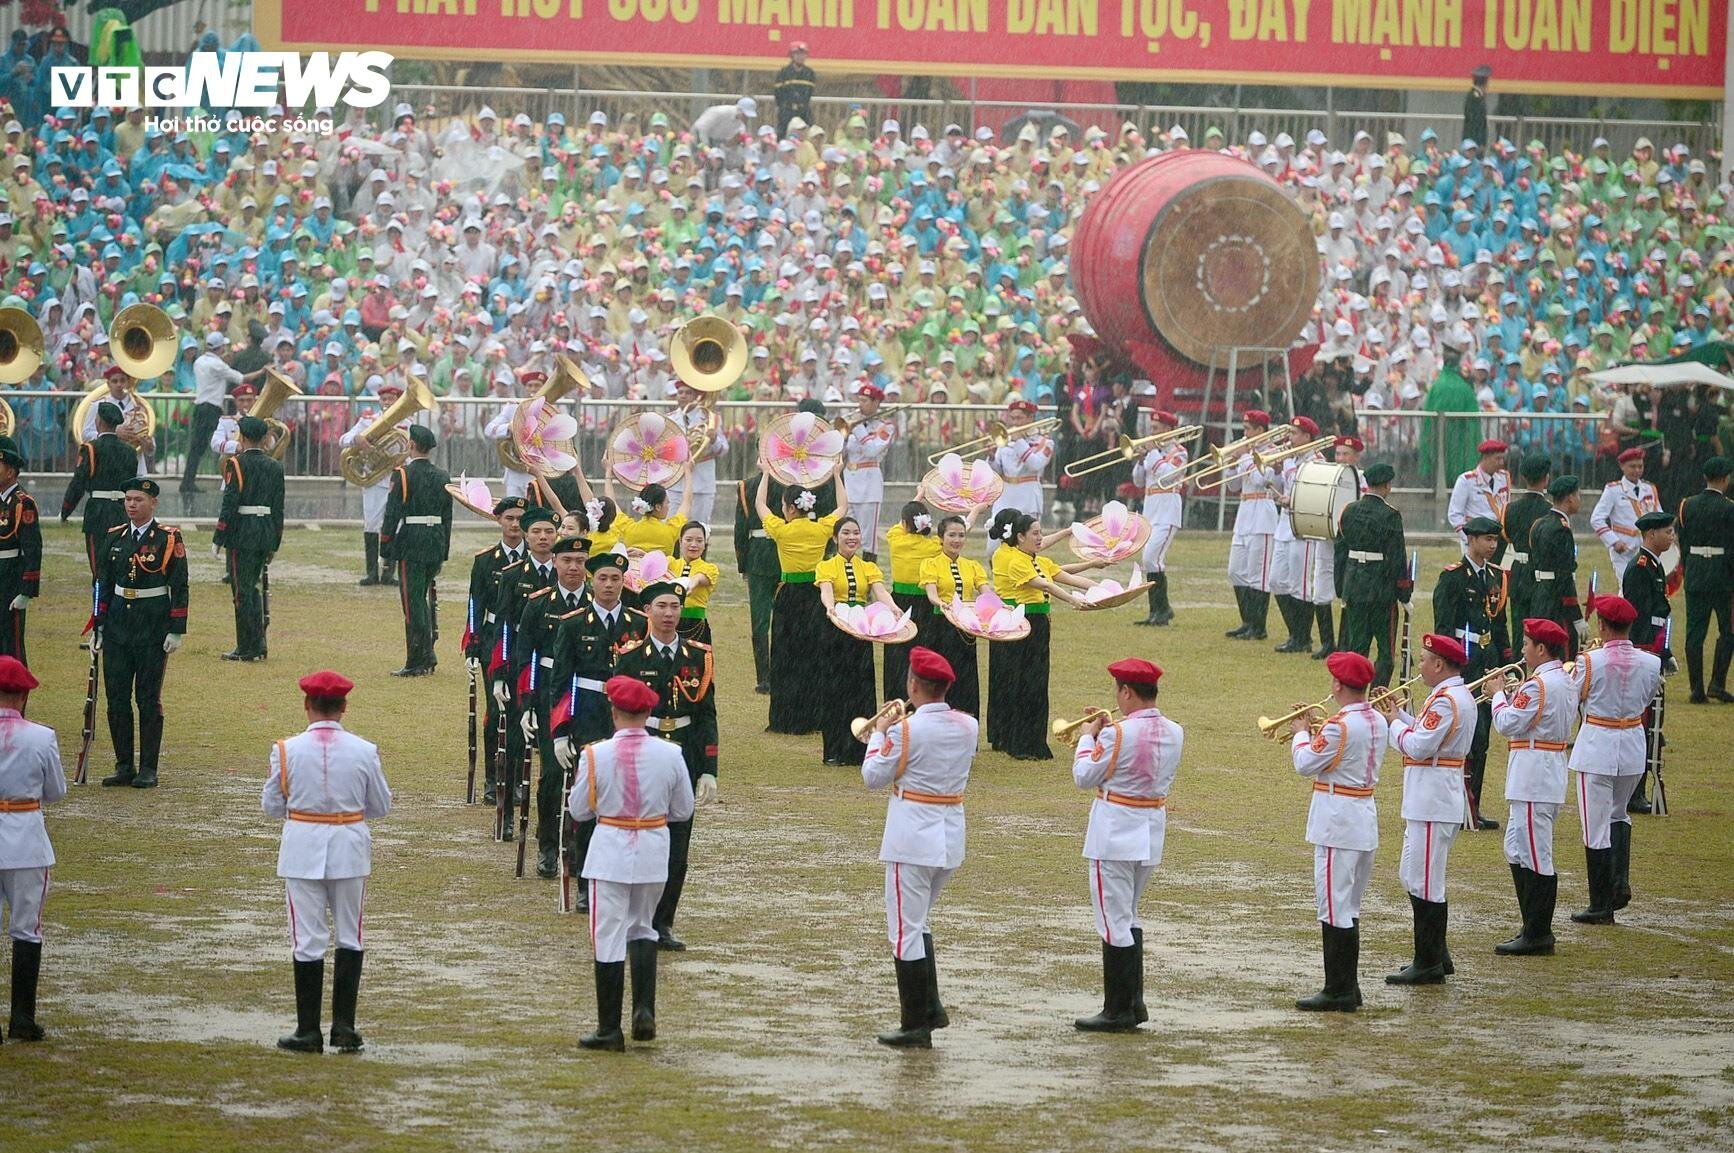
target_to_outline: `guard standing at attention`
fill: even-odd
[[[1358,653],[1336,652],[1326,659],[1337,710],[1313,735],[1308,716],[1297,716],[1291,725],[1291,750],[1295,771],[1313,780],[1305,838],[1314,846],[1314,874],[1318,919],[1322,927],[1325,983],[1321,991],[1295,1002],[1300,1010],[1354,1012],[1362,1003],[1358,974],[1360,910],[1379,841],[1374,793],[1388,741],[1388,720],[1367,703],[1367,690],[1374,677],[1373,663]]]
[[[26,462],[11,437],[0,435],[0,605],[5,606],[4,626],[0,626],[0,654],[26,662],[26,613],[30,600],[39,595],[42,543],[39,511],[35,498],[19,485],[19,474]]]
[[[1640,446],[1622,451],[1617,458],[1622,472],[1622,477],[1607,483],[1590,516],[1590,525],[1606,547],[1617,579],[1623,579],[1626,567],[1635,559],[1640,543],[1636,522],[1643,514],[1660,509],[1659,497],[1655,486],[1644,478],[1646,450]]]
[[[115,773],[101,780],[102,786],[156,787],[164,719],[161,693],[168,657],[180,649],[188,620],[188,568],[184,542],[178,529],[154,519],[161,487],[148,477],[137,477],[123,483],[126,522],[107,531],[99,572],[91,646],[101,652],[109,729],[117,763]],[[133,700],[137,701],[138,756],[135,769]]]
[[[1510,613],[1508,635],[1516,642],[1523,634],[1523,621],[1529,617],[1534,580],[1528,551],[1531,528],[1537,519],[1546,514],[1550,504],[1546,489],[1552,473],[1552,464],[1545,455],[1533,455],[1524,460],[1519,470],[1525,488],[1513,496],[1506,509],[1502,525],[1507,545],[1504,559],[1508,580],[1508,602]]]
[[[522,643],[519,628],[529,597],[556,584],[553,548],[557,539],[555,515],[551,509],[531,505],[518,517],[525,541],[525,557],[500,569],[493,609],[498,625],[498,646],[490,666],[490,692],[497,709],[504,711],[507,719],[504,749],[504,775],[495,784],[506,789],[506,801],[499,807],[503,816],[510,813],[510,806],[524,799],[516,790],[529,787],[522,770],[527,740],[523,723],[527,685],[546,681],[549,666],[540,662],[553,654]],[[497,830],[499,840],[513,840],[512,824],[507,818]],[[532,664],[537,668],[533,674],[527,671]]]
[[[810,125],[813,121],[811,100],[816,87],[816,73],[807,65],[808,47],[804,41],[795,41],[789,48],[789,62],[776,74],[773,91],[778,113],[777,133],[780,139],[788,135],[790,122],[797,118]]]
[[[1633,605],[1637,613],[1629,634],[1632,645],[1660,657],[1664,676],[1677,673],[1677,665],[1670,647],[1670,628],[1671,606],[1667,589],[1667,579],[1661,558],[1675,543],[1674,516],[1668,512],[1654,511],[1641,515],[1635,523],[1640,535],[1640,544],[1634,560],[1627,565],[1621,581],[1621,596]],[[1644,782],[1642,777],[1628,803],[1629,811],[1645,815],[1653,810],[1644,792]],[[1644,730],[1647,743],[1651,726],[1655,723],[1654,710],[1647,708],[1644,715]]]
[[[62,799],[68,791],[54,730],[23,718],[29,693],[39,682],[20,661],[10,656],[0,656],[0,904],[5,905],[11,948],[10,1015],[6,1035],[12,1041],[39,1041],[45,1034],[34,1020],[42,946],[43,910],[55,857],[40,810]]]
[[[1504,609],[1507,596],[1507,574],[1491,562],[1503,543],[1499,522],[1489,517],[1475,515],[1460,525],[1465,557],[1441,572],[1433,593],[1433,628],[1458,640],[1469,659],[1461,674],[1470,681],[1513,660]],[[1480,800],[1492,723],[1492,707],[1488,700],[1478,700],[1474,738],[1466,759],[1465,777],[1469,806],[1469,827],[1485,830],[1498,829],[1498,822],[1481,815]]]
[[[281,547],[284,515],[284,473],[282,465],[261,448],[270,428],[263,419],[246,415],[239,420],[240,453],[223,459],[223,500],[214,535],[213,554],[220,557],[227,548],[236,626],[236,646],[222,656],[224,660],[257,661],[267,657],[267,623],[260,585],[261,577],[272,556]]]
[[[748,590],[750,617],[750,630],[755,676],[755,692],[764,695],[770,693],[770,642],[772,607],[781,572],[776,545],[769,539],[751,494],[759,487],[759,473],[738,483],[738,505],[734,518],[734,547],[738,571],[743,575]]]
[[[964,860],[966,827],[963,799],[980,731],[976,718],[951,709],[944,700],[955,674],[943,657],[920,645],[910,652],[907,714],[895,722],[890,711],[881,711],[870,738],[861,776],[870,790],[892,786],[879,858],[885,865],[885,908],[900,997],[900,1028],[878,1035],[878,1042],[893,1047],[931,1048],[931,1031],[950,1025],[939,995],[929,914],[940,892]]]
[[[89,564],[93,577],[98,575],[105,540],[110,529],[126,521],[123,484],[139,473],[137,452],[116,434],[124,418],[121,408],[108,400],[97,404],[95,418],[98,436],[80,445],[77,461],[63,501],[60,518],[63,523],[67,521],[81,498],[85,500],[83,527]]]
[[[588,541],[580,536],[556,540],[551,549],[556,583],[533,590],[522,602],[516,625],[516,645],[513,657],[514,679],[521,708],[516,724],[526,745],[536,744],[540,762],[537,797],[538,876],[551,878],[557,874],[558,814],[564,809],[563,776],[554,752],[550,712],[560,688],[552,674],[554,641],[560,622],[585,604]]]
[[[277,1041],[279,1049],[321,1053],[323,1046],[320,1025],[325,950],[332,935],[336,941],[330,1044],[340,1052],[358,1052],[364,1043],[354,1024],[364,952],[363,907],[367,878],[372,871],[370,822],[388,814],[392,801],[376,745],[345,730],[341,722],[354,683],[334,671],[322,671],[300,678],[308,727],[303,733],[275,742],[269,756],[270,771],[262,792],[262,809],[267,816],[284,821],[277,870],[285,884],[297,1004],[297,1031]]]
[[[520,520],[529,503],[521,496],[502,498],[492,509],[501,531],[501,541],[477,553],[473,558],[466,612],[466,628],[462,648],[471,673],[484,688],[485,710],[484,753],[486,760],[483,804],[495,803],[496,767],[500,705],[494,692],[488,691],[490,658],[498,649],[502,625],[495,608],[502,570],[521,561],[527,553]]]
[[[429,676],[436,668],[437,611],[434,582],[450,551],[452,499],[446,487],[451,478],[427,458],[437,442],[434,432],[424,426],[412,424],[408,433],[411,443],[409,459],[392,474],[380,537],[381,558],[397,563],[405,623],[407,660],[392,676]]]
[[[1730,461],[1718,455],[1702,465],[1707,487],[1680,503],[1677,530],[1683,559],[1686,607],[1685,653],[1693,703],[1734,702],[1726,683],[1734,648],[1734,535],[1734,502],[1728,498]],[[1703,647],[1713,613],[1718,623],[1711,676],[1706,693],[1703,666]]]
[[[1095,1032],[1130,1032],[1149,1017],[1143,998],[1143,926],[1138,913],[1139,900],[1162,859],[1167,819],[1165,806],[1181,759],[1184,734],[1180,725],[1162,715],[1155,702],[1162,670],[1150,661],[1134,658],[1115,662],[1106,669],[1115,682],[1116,706],[1124,719],[1110,724],[1106,713],[1098,712],[1081,729],[1072,769],[1075,785],[1095,791],[1082,853],[1088,864],[1086,880],[1102,945],[1104,1004],[1100,1013],[1074,1021],[1078,1030]]]
[[[1412,591],[1401,513],[1387,502],[1395,472],[1391,465],[1381,462],[1369,466],[1365,473],[1367,489],[1358,500],[1344,509],[1334,546],[1336,583],[1345,606],[1339,649],[1368,656],[1376,640],[1380,652],[1375,664],[1375,684],[1387,685],[1395,662],[1397,604],[1410,602]]]
[[[1588,624],[1580,604],[1576,583],[1577,550],[1569,519],[1579,511],[1581,503],[1578,477],[1568,474],[1554,478],[1547,487],[1551,503],[1549,511],[1531,525],[1528,546],[1533,579],[1529,616],[1553,620],[1568,631],[1568,657],[1575,657],[1579,647],[1588,639]]]

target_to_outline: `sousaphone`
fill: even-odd
[[[340,471],[347,481],[359,487],[368,487],[403,464],[411,451],[411,442],[407,432],[395,426],[419,412],[437,412],[438,402],[425,380],[413,377],[406,392],[376,418],[362,433],[357,443],[344,450],[340,458]]]
[[[117,434],[124,442],[141,451],[154,444],[157,421],[155,409],[139,395],[138,383],[158,378],[171,368],[178,354],[178,335],[174,322],[162,308],[141,303],[127,307],[116,314],[109,327],[110,351],[114,362],[133,380],[129,390],[134,402]],[[79,443],[91,406],[101,402],[109,393],[105,382],[91,390],[79,403],[68,426],[69,435],[75,445]]]
[[[697,461],[721,431],[714,405],[720,393],[735,384],[745,372],[749,357],[747,342],[734,324],[716,314],[703,314],[684,323],[672,336],[670,352],[671,367],[681,383],[701,394],[695,404],[683,405],[676,411],[688,416],[695,406],[705,412],[704,422],[687,429],[690,460]]]
[[[304,396],[304,392],[288,377],[275,369],[267,368],[265,385],[249,409],[248,415],[263,419],[270,430],[263,446],[266,452],[279,462],[283,459],[292,434],[291,428],[274,414],[288,398]]]
[[[45,357],[45,343],[40,324],[23,308],[9,307],[0,309],[0,384],[15,385],[28,380],[37,370]],[[0,397],[0,435],[13,436],[16,428],[15,416],[9,404]]]

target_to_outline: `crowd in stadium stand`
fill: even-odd
[[[1657,438],[1681,466],[1729,441],[1718,398],[1707,390],[1632,395],[1591,385],[1589,371],[1629,360],[1657,359],[1720,341],[1728,328],[1734,247],[1716,167],[1681,146],[1642,140],[1623,157],[1598,138],[1582,154],[1504,140],[1383,139],[1204,134],[1129,122],[1116,130],[1024,127],[1008,139],[955,124],[875,123],[856,111],[827,126],[794,119],[781,137],[752,98],[717,105],[690,122],[578,112],[537,123],[509,108],[443,118],[399,104],[384,127],[352,111],[328,135],[162,134],[140,112],[54,108],[47,103],[46,70],[17,40],[1,59],[5,154],[0,175],[0,275],[8,303],[28,307],[46,332],[50,357],[24,389],[91,388],[110,362],[104,328],[117,310],[138,300],[165,306],[182,328],[180,360],[155,389],[194,393],[200,356],[217,355],[244,373],[272,362],[320,398],[350,398],[422,376],[438,396],[521,396],[520,378],[569,352],[607,397],[662,399],[672,391],[666,340],[681,320],[708,310],[738,323],[751,341],[750,368],[728,398],[845,403],[866,380],[903,402],[1061,402],[1083,439],[1116,434],[1135,403],[1126,384],[1073,372],[1067,335],[1088,328],[1068,281],[1068,240],[1088,199],[1121,168],[1154,152],[1200,147],[1237,153],[1284,184],[1314,221],[1324,273],[1311,340],[1323,347],[1295,391],[1296,409],[1394,451],[1415,451],[1416,423],[1357,415],[1357,409],[1477,408],[1499,418],[1515,446],[1589,464],[1609,447]],[[20,442],[39,467],[64,453],[66,403],[22,400]],[[333,442],[349,424],[349,404],[311,402],[298,419],[306,453]],[[1583,423],[1527,421],[1528,412],[1606,414]],[[158,437],[189,434],[185,404]],[[486,423],[485,405],[444,419]]]

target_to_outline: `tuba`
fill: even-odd
[[[439,403],[424,380],[413,377],[405,393],[376,418],[362,433],[359,442],[344,450],[340,459],[340,470],[346,481],[359,487],[368,487],[400,466],[407,459],[411,446],[408,434],[395,426],[419,411],[436,412]]]
[[[153,380],[169,370],[178,354],[178,337],[174,323],[163,309],[143,303],[127,307],[115,315],[109,327],[111,355],[114,361],[134,382],[128,391],[135,401],[116,435],[140,452],[154,446],[157,418],[154,408],[139,396],[138,382]],[[79,403],[69,424],[69,434],[74,443],[79,443],[91,406],[101,401],[108,391],[105,383],[90,391]]]
[[[705,413],[704,422],[687,429],[689,462],[696,462],[720,433],[720,420],[714,408],[716,397],[739,380],[747,367],[748,347],[745,339],[734,324],[715,314],[703,314],[686,322],[673,334],[670,352],[671,367],[681,383],[701,394],[695,406]],[[677,411],[689,417],[695,405],[682,405]]]
[[[267,382],[246,414],[265,420],[270,430],[264,448],[266,452],[279,462],[283,459],[292,434],[291,427],[273,415],[287,399],[304,395],[303,391],[288,377],[276,370],[267,368]]]
[[[45,357],[45,342],[40,326],[31,314],[21,307],[0,308],[0,384],[15,385],[28,380],[37,370]],[[0,435],[15,435],[16,421],[13,411],[4,399],[0,397]]]
[[[539,398],[551,407],[573,392],[592,387],[589,378],[570,357],[562,354],[556,358],[556,373],[541,384],[533,394],[521,401],[513,415],[508,436],[497,442],[497,454],[504,467],[516,472],[544,476],[544,471],[527,463],[520,448],[525,434],[525,410],[530,401]],[[550,446],[575,457],[577,453],[571,441],[567,440]],[[582,392],[578,405],[582,406]]]

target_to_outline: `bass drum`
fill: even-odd
[[[1334,540],[1344,510],[1360,497],[1360,484],[1358,472],[1353,465],[1314,461],[1301,465],[1297,470],[1291,492],[1291,511],[1294,533],[1304,539]]]

